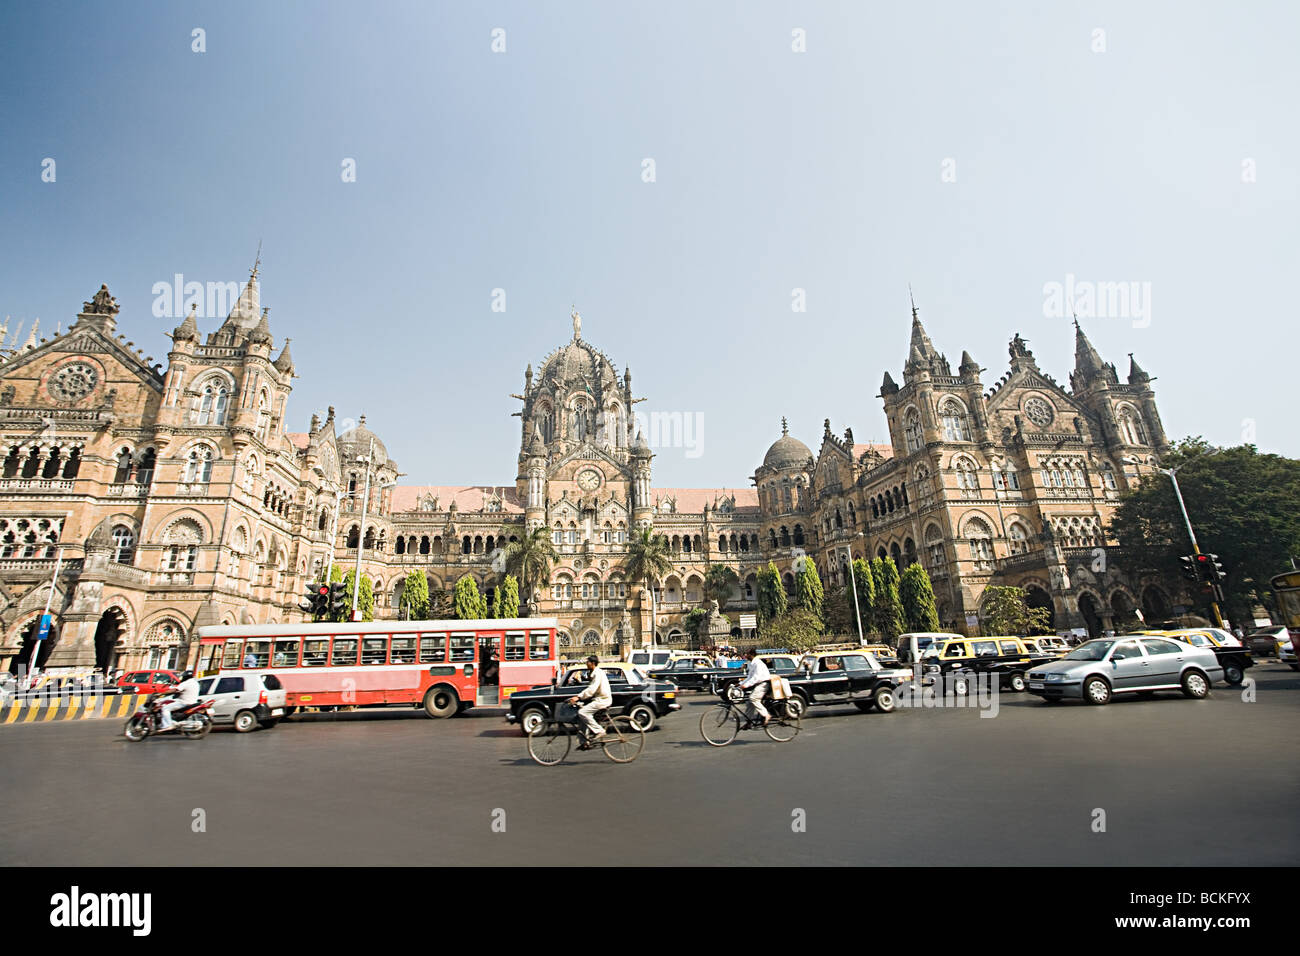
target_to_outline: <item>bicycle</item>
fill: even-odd
[[[556,716],[541,723],[528,736],[528,753],[534,761],[545,766],[556,765],[565,759],[572,747],[572,738],[576,735],[583,745],[591,746],[589,734],[575,707],[562,703],[556,710]],[[596,716],[597,723],[605,728],[605,733],[595,740],[607,758],[616,763],[629,763],[635,760],[644,747],[645,730],[630,717],[624,715],[610,718],[608,711],[599,711]]]
[[[775,700],[770,697],[765,698],[764,705],[770,715],[770,720],[766,725],[746,717],[742,726],[742,709],[747,697],[738,685],[730,684],[720,695],[721,703],[708,709],[700,718],[700,732],[705,741],[715,747],[725,746],[733,741],[741,730],[762,728],[769,738],[778,742],[789,742],[799,733],[801,722],[800,710],[789,705],[789,699]]]

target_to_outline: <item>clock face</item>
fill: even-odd
[[[1041,427],[1045,427],[1052,422],[1054,416],[1052,408],[1044,399],[1037,397],[1032,397],[1025,403],[1025,412],[1030,421]]]
[[[598,488],[601,483],[601,476],[599,472],[593,469],[585,469],[577,474],[576,481],[579,488],[585,491],[592,491]]]

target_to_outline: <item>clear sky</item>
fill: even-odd
[[[1128,310],[1079,310],[1092,342],[1125,375],[1130,351],[1153,376],[1167,432],[1298,455],[1296,277],[1300,252],[1297,3],[390,3],[130,3],[6,4],[0,12],[0,307],[14,328],[66,326],[102,282],[122,303],[118,329],[161,362],[178,317],[153,317],[156,282],[244,280],[262,241],[262,297],[277,344],[290,335],[298,372],[288,428],[305,431],[312,411],[334,405],[340,418],[365,414],[413,484],[512,483],[523,369],[571,337],[570,306],[583,313],[583,337],[626,366],[646,409],[703,416],[699,450],[658,448],[657,486],[744,487],[787,415],[794,434],[816,449],[824,417],[862,441],[886,439],[878,389],[885,369],[899,379],[909,334],[908,283],[934,342],[956,364],[964,347],[986,368],[986,384],[1004,372],[1011,333],[1023,333],[1045,371],[1068,383],[1074,333],[1043,291],[1048,284],[1126,283]],[[505,30],[505,52],[493,53],[493,28]],[[506,311],[493,312],[493,289],[505,289]],[[793,311],[793,289],[805,290],[807,311]],[[193,52],[193,29],[203,29],[206,52]],[[55,182],[42,181],[44,159],[54,159]],[[356,182],[342,181],[346,159],[355,160]]]

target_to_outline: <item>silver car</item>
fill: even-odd
[[[274,674],[255,671],[242,670],[235,672],[221,672],[215,676],[201,679],[199,683],[199,696],[201,700],[213,700],[213,705],[209,712],[215,725],[232,724],[238,732],[245,733],[261,727],[274,727],[284,715],[287,696],[280,681]]]
[[[1186,697],[1200,699],[1209,695],[1211,683],[1223,679],[1223,669],[1212,649],[1200,648],[1166,637],[1132,635],[1088,641],[1059,661],[1033,668],[1028,675],[1027,691],[1049,703],[1072,697],[1097,705],[1108,704],[1114,695],[1128,693],[1148,695],[1161,690],[1181,690]]]

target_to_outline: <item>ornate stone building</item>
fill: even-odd
[[[773,560],[791,588],[797,560],[807,555],[830,586],[843,585],[848,556],[892,555],[901,565],[918,559],[931,573],[943,622],[964,629],[988,584],[1017,583],[1054,612],[1055,626],[1099,629],[1128,621],[1135,606],[1164,617],[1177,594],[1166,582],[1131,578],[1108,562],[1104,527],[1118,497],[1167,447],[1148,377],[1134,361],[1124,384],[1076,326],[1076,366],[1069,391],[1041,371],[1019,335],[1010,344],[1010,370],[989,388],[966,352],[955,375],[914,314],[902,387],[886,372],[881,392],[892,442],[865,446],[826,427],[817,454],[783,428],[745,489],[655,488],[652,452],[636,430],[632,378],[585,340],[575,311],[572,340],[525,373],[520,412],[520,449],[513,483],[462,487],[402,485],[384,444],[365,424],[336,435],[333,409],[304,433],[287,432],[287,405],[295,373],[287,339],[276,353],[255,269],[222,326],[202,340],[193,311],[174,331],[165,369],[116,332],[118,306],[103,286],[66,332],[0,354],[0,667],[26,664],[40,614],[50,599],[55,628],[39,659],[49,665],[172,666],[195,660],[195,629],[201,625],[300,621],[302,592],[331,559],[350,568],[358,557],[374,585],[379,619],[401,616],[404,578],[423,570],[433,591],[447,591],[466,573],[490,593],[500,580],[502,548],[533,528],[548,528],[560,558],[548,588],[533,596],[539,612],[560,618],[564,644],[610,648],[649,638],[650,597],[623,573],[629,536],[647,526],[670,541],[674,568],[656,587],[659,640],[680,641],[682,616],[702,603],[704,574],[712,563],[732,565],[742,582],[725,611],[753,610],[757,569]],[[364,532],[360,512],[370,468]]]

